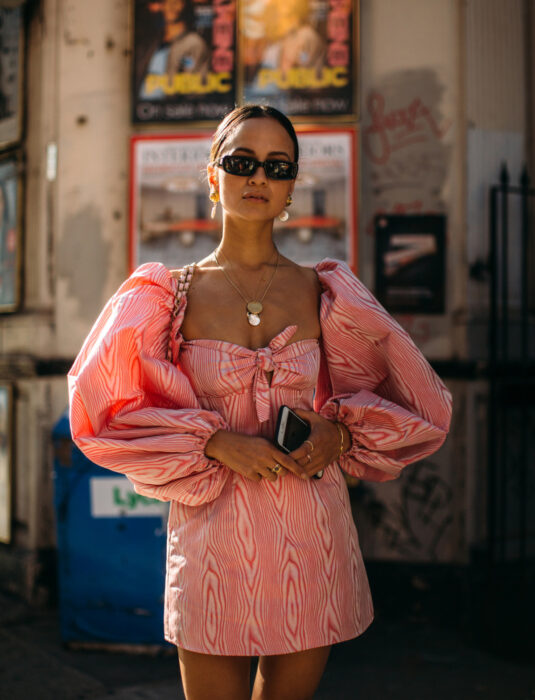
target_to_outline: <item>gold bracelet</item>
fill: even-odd
[[[339,422],[335,422],[335,424],[339,432],[341,441],[340,444],[340,449],[338,457],[339,458],[342,456],[344,447],[344,436],[342,428]]]

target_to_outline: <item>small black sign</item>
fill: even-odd
[[[422,313],[440,314],[445,312],[445,238],[446,216],[442,214],[434,215],[378,215],[375,219],[376,251],[376,296],[389,312]]]

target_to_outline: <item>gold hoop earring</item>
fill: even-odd
[[[209,198],[212,203],[213,201],[213,205],[211,211],[211,218],[214,219],[216,215],[217,209],[217,204],[220,200],[219,192],[215,190],[211,192],[210,193]]]
[[[291,205],[293,201],[292,194],[289,194],[287,198],[286,205],[286,206],[290,206]]]

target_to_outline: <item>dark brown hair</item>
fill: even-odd
[[[292,140],[294,147],[294,161],[298,163],[299,155],[299,147],[296,132],[290,120],[281,112],[275,108],[267,105],[255,104],[247,104],[236,108],[228,114],[224,118],[219,125],[213,137],[210,155],[210,162],[215,163],[219,155],[226,140],[238,125],[249,119],[258,118],[270,118],[274,119],[281,124]]]

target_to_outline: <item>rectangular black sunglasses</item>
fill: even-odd
[[[268,178],[276,180],[289,180],[296,178],[298,171],[298,163],[281,160],[266,160],[263,162],[248,156],[230,155],[223,158],[216,164],[229,174],[246,177],[251,176],[261,165],[264,169],[265,173]]]

